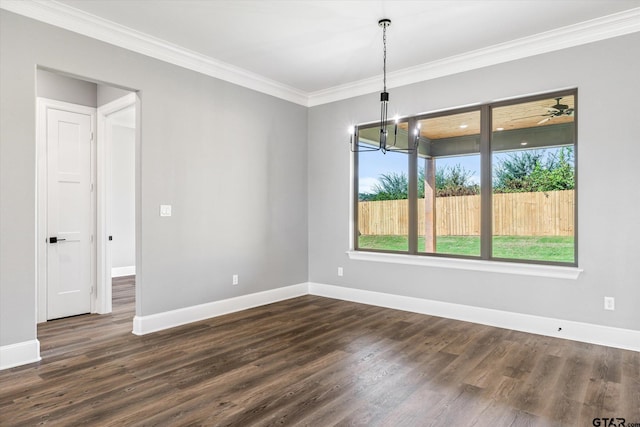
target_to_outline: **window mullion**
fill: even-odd
[[[480,187],[481,199],[481,227],[480,231],[481,253],[481,258],[486,260],[491,259],[492,255],[492,181],[491,148],[491,127],[492,119],[490,106],[484,104],[481,108],[480,139],[481,173],[481,183]]]
[[[418,196],[418,168],[417,166],[418,150],[414,150],[408,154],[408,222],[408,250],[410,254],[416,254],[418,250],[418,204],[417,200]],[[416,120],[411,118],[408,122],[409,141],[408,142],[410,146],[413,134],[411,130],[416,128]]]

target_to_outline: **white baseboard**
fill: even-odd
[[[0,370],[6,369],[39,361],[41,360],[40,353],[40,346],[39,341],[36,339],[9,345],[0,346]]]
[[[517,313],[430,300],[316,283],[309,283],[309,294],[424,314],[470,322],[542,335],[631,350],[640,352],[640,331],[631,330]]]
[[[640,331],[611,327],[484,308],[357,289],[316,283],[303,283],[166,312],[145,316],[135,316],[133,320],[133,334],[142,335],[218,316],[309,294],[447,318],[542,335],[625,349],[640,352]],[[40,361],[40,342],[37,339],[0,347],[0,370]]]
[[[293,285],[227,299],[165,312],[144,316],[135,316],[133,320],[133,334],[142,335],[202,320],[247,309],[308,294],[308,283]]]
[[[136,266],[134,265],[135,266],[114,267],[112,268],[111,273],[111,277],[120,277],[134,275],[136,274]]]

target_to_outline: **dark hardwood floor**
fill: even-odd
[[[131,333],[133,312],[133,278],[114,281],[114,312],[109,315],[87,315],[47,322],[37,327],[43,361],[0,372],[0,426],[47,425],[71,426],[178,425],[263,426],[269,425],[458,426],[592,426],[594,418],[624,417],[627,424],[640,423],[640,353],[599,346],[313,296],[305,296],[139,337]]]

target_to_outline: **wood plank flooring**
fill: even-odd
[[[114,313],[109,315],[87,315],[48,322],[37,327],[43,361],[0,372],[0,426],[57,425],[126,426],[173,426],[190,425],[247,426],[295,425],[321,426],[346,425],[381,426],[593,426],[593,418],[625,417],[627,424],[640,423],[640,353],[598,346],[314,296],[305,296],[139,337],[131,334],[134,291],[133,277],[114,281]]]

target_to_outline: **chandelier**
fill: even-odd
[[[414,142],[412,147],[402,148],[396,147],[398,131],[398,117],[394,118],[393,123],[393,143],[389,144],[388,113],[389,94],[387,91],[387,78],[386,74],[387,48],[386,30],[391,24],[391,20],[386,18],[378,20],[378,26],[382,27],[383,55],[383,89],[380,95],[380,111],[379,134],[379,142],[378,146],[362,146],[357,142],[356,128],[349,128],[351,151],[355,152],[378,151],[385,153],[388,151],[399,151],[407,153],[413,152],[417,147],[419,139],[419,125],[414,131]]]

